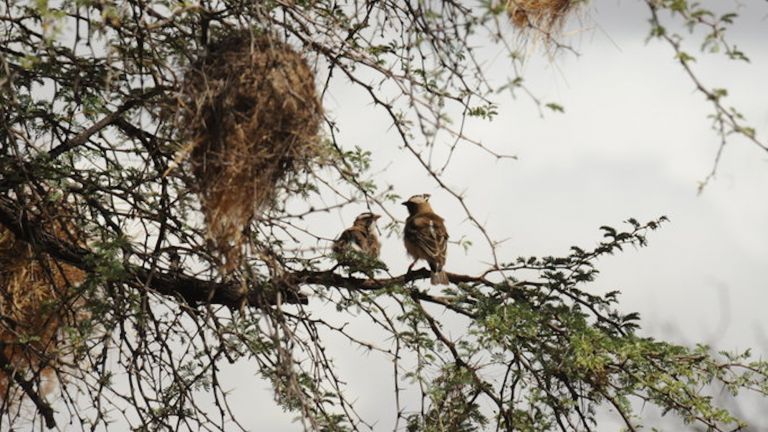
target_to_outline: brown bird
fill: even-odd
[[[355,220],[352,226],[343,231],[337,240],[335,240],[332,249],[334,253],[342,255],[346,252],[353,251],[361,252],[373,258],[378,258],[380,251],[381,244],[376,231],[376,222],[381,216],[370,212],[360,213]]]
[[[409,216],[406,220],[404,232],[404,244],[407,252],[414,260],[409,269],[420,259],[426,260],[432,272],[431,284],[448,284],[448,276],[443,270],[446,258],[448,234],[442,217],[434,213],[429,202],[430,194],[421,194],[413,196],[403,203],[408,208]]]

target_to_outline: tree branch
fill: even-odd
[[[127,283],[138,288],[147,287],[165,296],[181,298],[190,304],[217,304],[235,307],[243,305],[261,307],[282,303],[297,304],[308,304],[308,297],[297,290],[303,285],[318,285],[364,291],[369,291],[394,286],[401,286],[413,281],[430,278],[430,271],[425,268],[393,277],[376,279],[341,275],[330,270],[322,271],[302,271],[290,272],[268,281],[249,282],[244,285],[241,280],[219,281],[201,279],[179,273],[165,271],[157,269],[152,270],[136,265],[126,264]],[[96,270],[89,250],[60,239],[45,230],[40,223],[29,218],[22,209],[18,209],[7,197],[0,197],[0,223],[12,232],[18,239],[34,245],[56,259],[89,272]],[[419,299],[442,305],[458,313],[468,315],[467,311],[461,309],[449,299],[438,297],[419,291],[410,294]],[[483,277],[448,273],[448,280],[454,284],[465,283],[477,283],[490,284]]]
[[[288,275],[297,285],[306,284],[312,284],[367,291],[374,290],[397,285],[404,285],[410,282],[422,279],[426,279],[430,277],[430,270],[423,268],[397,276],[379,279],[371,278],[360,278],[352,276],[346,276],[330,271],[299,271]],[[481,277],[451,273],[447,273],[449,281],[455,284],[462,283],[481,282],[486,283]]]
[[[55,158],[67,151],[86,143],[90,137],[112,124],[122,116],[122,114],[141,103],[169,89],[161,86],[150,89],[144,93],[130,97],[114,111],[108,114],[73,138],[62,143],[50,150],[48,154],[51,158]]]
[[[5,354],[6,343],[0,341],[0,369],[18,384],[29,398],[37,407],[45,422],[47,428],[52,429],[56,427],[56,423],[53,415],[54,412],[50,405],[39,396],[35,390],[32,381],[24,379],[19,373]]]
[[[278,287],[276,291],[265,290],[265,284],[251,284],[244,290],[240,281],[230,281],[222,282],[200,279],[181,274],[156,270],[152,271],[141,266],[126,264],[127,282],[134,286],[150,288],[164,295],[182,298],[191,304],[208,303],[237,307],[244,303],[253,306],[260,307],[277,303],[279,294],[283,303],[306,303],[308,299],[294,288],[282,281],[273,281],[271,285]],[[87,272],[94,272],[96,265],[91,258],[92,254],[89,250],[62,240],[45,231],[41,224],[30,219],[23,210],[18,208],[6,197],[0,197],[0,223],[12,232],[18,239],[34,245],[55,259],[65,262]]]

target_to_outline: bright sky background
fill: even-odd
[[[571,23],[569,35],[580,56],[564,54],[552,59],[533,51],[524,73],[530,89],[541,99],[565,106],[565,114],[549,113],[542,118],[528,98],[498,95],[499,113],[495,121],[472,120],[467,133],[497,151],[517,155],[518,160],[497,162],[468,146],[457,155],[445,178],[450,186],[464,192],[472,209],[495,239],[506,238],[499,255],[510,261],[517,256],[566,254],[570,245],[589,247],[600,241],[600,225],[619,227],[629,216],[644,221],[666,214],[672,221],[649,236],[649,247],[600,260],[601,275],[592,286],[595,292],[621,289],[622,310],[641,312],[643,334],[681,343],[705,342],[729,350],[753,347],[756,355],[768,354],[768,326],[766,322],[768,251],[768,154],[737,137],[727,147],[716,179],[698,196],[697,185],[711,170],[719,139],[709,127],[710,108],[673,58],[672,48],[657,41],[646,42],[648,13],[642,1],[593,0],[580,23]],[[342,145],[358,145],[372,151],[379,174],[402,196],[430,192],[434,209],[445,217],[453,240],[465,235],[475,239],[476,248],[467,255],[456,245],[450,246],[447,270],[458,272],[477,272],[488,254],[454,199],[443,192],[397,149],[398,141],[381,112],[358,95],[340,87],[326,107],[338,120]],[[736,106],[764,139],[768,134],[768,47],[768,2],[745,0],[734,36],[738,46],[752,59],[751,64],[702,57],[695,65],[706,85],[729,88],[729,103]],[[362,416],[379,424],[377,430],[392,430],[394,404],[390,365],[335,338],[329,342]],[[275,406],[268,384],[258,379],[254,364],[243,363],[223,369],[225,386],[234,389],[230,400],[243,425],[254,431],[297,431],[302,427]],[[399,238],[384,238],[382,258],[396,275],[403,272],[408,264]],[[511,72],[499,47],[488,52],[490,75],[499,85]],[[327,217],[329,238],[354,220],[358,209],[350,208]],[[361,324],[356,330],[373,341],[383,343],[383,336]],[[404,220],[406,209],[395,205],[390,211]],[[349,317],[329,310],[327,314],[342,322]],[[616,430],[616,424],[607,421],[598,430]],[[312,305],[320,313],[325,305]]]

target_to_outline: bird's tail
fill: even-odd
[[[433,272],[431,275],[431,284],[434,285],[448,285],[449,281],[447,273],[443,271],[439,271],[437,272]]]

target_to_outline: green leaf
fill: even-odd
[[[565,112],[564,108],[560,105],[556,103],[550,103],[552,102],[545,104],[545,107],[548,108],[553,111],[556,112],[564,113]]]

